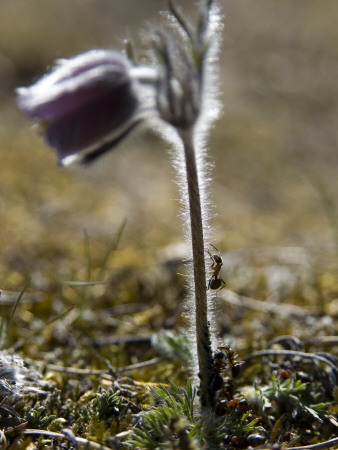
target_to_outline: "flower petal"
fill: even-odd
[[[62,61],[55,70],[30,87],[17,89],[18,97],[17,101],[20,109],[28,116],[44,120],[54,120],[71,113],[100,97],[130,83],[129,72],[130,66],[128,61],[122,54],[112,50],[93,50],[77,56],[71,59]]]
[[[82,107],[56,119],[48,126],[46,135],[48,144],[56,149],[60,160],[70,155],[81,151],[101,141],[106,136],[116,131],[127,122],[137,109],[137,100],[128,84],[122,85],[117,91],[114,85],[109,92],[107,88],[104,93]]]

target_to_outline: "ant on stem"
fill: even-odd
[[[223,289],[226,285],[225,281],[219,277],[219,274],[221,269],[223,265],[223,261],[219,251],[216,247],[211,244],[209,245],[214,248],[218,253],[216,254],[212,254],[208,249],[207,251],[212,262],[211,268],[212,272],[212,275],[208,283],[207,289],[217,290],[219,289]]]

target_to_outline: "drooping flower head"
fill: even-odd
[[[48,144],[56,150],[60,163],[66,164],[75,158],[85,162],[90,161],[116,144],[135,126],[142,120],[139,110],[139,102],[136,90],[135,82],[131,75],[131,64],[123,54],[112,50],[92,50],[67,60],[61,60],[53,71],[31,86],[19,88],[17,92],[18,96],[17,100],[19,108],[29,117],[39,120],[43,126]]]
[[[92,50],[72,58],[59,61],[54,70],[31,86],[19,88],[17,100],[19,108],[28,116],[39,121],[49,146],[55,148],[60,164],[68,164],[74,161],[90,162],[116,145],[138,124],[151,115],[159,118],[177,130],[192,129],[196,124],[203,110],[216,108],[203,108],[205,88],[206,68],[211,60],[208,56],[212,41],[209,35],[208,26],[213,0],[201,0],[199,21],[195,31],[182,16],[172,0],[168,0],[170,17],[175,19],[176,33],[160,32],[154,33],[153,48],[157,57],[157,66],[134,66],[123,53],[112,50]],[[150,87],[152,102],[149,108],[141,85]],[[199,123],[199,129],[204,128]]]

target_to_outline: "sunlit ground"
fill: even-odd
[[[137,131],[107,157],[89,169],[67,169],[58,167],[55,155],[16,109],[14,95],[15,86],[30,84],[45,72],[55,59],[98,47],[122,49],[124,38],[133,38],[138,46],[138,28],[142,29],[143,43],[149,38],[149,23],[158,24],[158,12],[166,2],[155,0],[48,0],[8,0],[1,5],[0,37],[0,289],[19,292],[29,279],[27,293],[40,295],[38,303],[24,302],[17,309],[12,343],[22,341],[21,350],[25,356],[57,363],[102,365],[91,349],[81,348],[76,339],[151,333],[165,327],[177,329],[184,323],[179,311],[184,297],[184,267],[176,262],[186,256],[178,191],[167,145],[148,128]],[[220,310],[215,326],[221,341],[228,340],[242,353],[263,348],[270,339],[282,334],[293,334],[306,344],[311,338],[336,335],[338,314],[338,181],[337,124],[338,106],[337,1],[326,0],[325,5],[315,0],[228,0],[221,3],[226,16],[221,57],[220,81],[222,93],[223,113],[211,132],[208,151],[213,167],[210,189],[214,230],[212,244],[221,250],[225,262],[222,274],[229,290],[253,299],[274,302],[276,311],[257,311],[253,305],[242,308],[229,303],[224,289],[215,300]],[[152,355],[141,351],[121,356],[115,347],[102,350],[102,355],[121,365],[135,362]],[[165,371],[137,373],[139,379],[168,382],[168,378],[184,379],[173,366]],[[62,322],[51,325],[37,334],[33,333],[72,305],[76,307]],[[121,304],[134,304],[133,311],[114,323],[114,307]],[[88,288],[69,287],[65,282],[103,281],[107,284]],[[304,308],[304,314],[283,314],[285,304]],[[105,264],[103,259],[122,228],[123,232]],[[9,317],[11,307],[0,304],[0,316]],[[70,349],[65,359],[57,348]],[[83,308],[92,314],[78,318]],[[338,353],[334,345],[328,350]],[[309,347],[313,351],[324,349]]]

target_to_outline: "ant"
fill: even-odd
[[[214,353],[214,360],[213,369],[214,375],[212,379],[211,385],[211,389],[214,391],[218,391],[219,390],[223,387],[224,383],[224,381],[221,373],[222,371],[225,367],[225,365],[223,361],[225,356],[223,352],[220,350],[216,350]]]
[[[216,404],[215,409],[215,413],[217,416],[221,416],[225,415],[227,411],[232,410],[239,410],[243,412],[247,412],[250,408],[249,403],[247,399],[243,397],[238,397],[240,398],[234,398],[230,400],[221,400]]]
[[[238,396],[238,392],[234,388],[233,378],[239,377],[240,367],[244,362],[237,361],[237,356],[233,348],[226,344],[221,344],[215,351],[213,357],[213,364],[212,368],[213,372],[213,376],[211,382],[210,387],[213,392],[219,391],[216,396],[217,400],[214,411],[216,415],[220,417],[223,416],[229,412],[237,410],[239,411],[246,412],[250,410],[250,406],[248,400],[242,396]],[[229,371],[231,372],[231,376],[222,376]]]
[[[216,254],[212,254],[208,249],[207,251],[209,255],[212,262],[211,268],[212,272],[212,275],[208,283],[207,289],[217,290],[219,289],[223,289],[226,285],[225,281],[219,277],[219,274],[221,269],[223,265],[223,261],[219,251],[216,247],[211,244],[210,244],[218,253]]]
[[[231,367],[231,369],[232,377],[235,378],[239,376],[240,372],[240,368],[243,363],[244,365],[244,362],[235,360],[238,356],[239,355],[235,355],[235,351],[228,345],[227,344],[223,344],[218,347],[218,350],[222,351],[223,350],[224,350],[226,354]]]
[[[238,377],[240,373],[240,369],[243,362],[237,360],[238,355],[236,355],[234,350],[230,346],[226,344],[221,344],[214,353],[213,364],[213,368],[214,375],[211,384],[211,388],[214,392],[222,389],[222,395],[227,397],[228,401],[232,399],[234,394],[233,387],[232,379]],[[222,373],[225,369],[230,370],[232,378],[226,377],[223,378]],[[227,365],[223,359],[227,358],[229,364]]]

